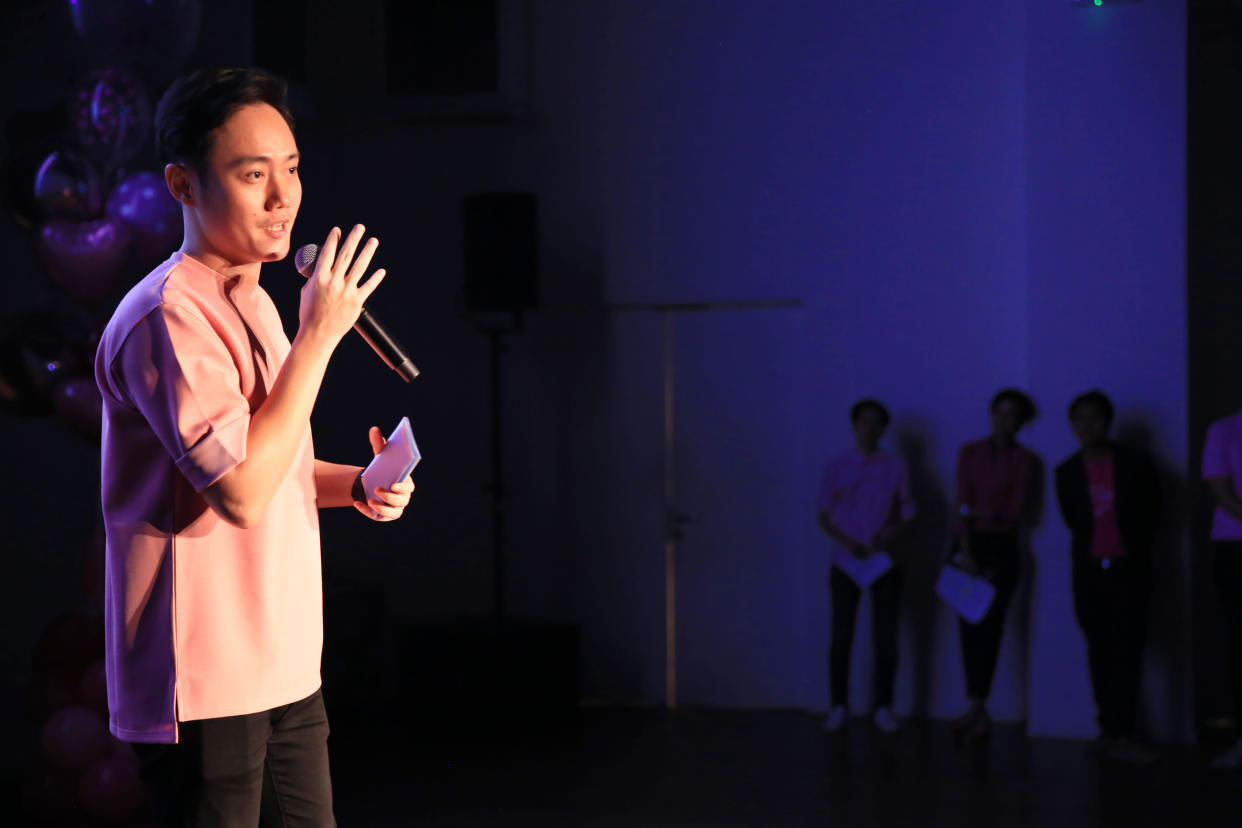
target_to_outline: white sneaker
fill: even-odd
[[[823,730],[830,732],[834,732],[839,731],[844,724],[847,716],[847,709],[843,706],[836,706],[831,709],[823,724]]]
[[[876,727],[884,733],[889,734],[895,733],[899,728],[899,724],[889,707],[886,706],[877,708],[873,716],[873,720]]]
[[[1230,770],[1242,767],[1242,739],[1240,739],[1228,749],[1211,761],[1209,767],[1214,770]]]

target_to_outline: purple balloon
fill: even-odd
[[[144,269],[150,268],[167,258],[177,247],[182,237],[182,225],[180,205],[168,191],[164,178],[154,173],[144,171],[128,176],[112,191],[107,200],[106,215],[127,224],[133,235],[138,263]]]
[[[43,754],[53,766],[63,771],[78,772],[83,770],[94,761],[107,753],[111,745],[107,725],[98,714],[82,706],[72,705],[55,712],[44,726],[40,736],[40,742]]]
[[[89,303],[100,303],[112,296],[118,287],[117,280],[128,261],[131,241],[130,229],[124,222],[109,217],[81,223],[60,219],[51,219],[40,227],[38,237],[38,250],[49,275],[54,283],[73,297]]]
[[[119,65],[133,66],[158,89],[164,88],[192,54],[199,32],[202,15],[202,0],[69,0],[70,13],[84,65]]]
[[[131,158],[146,145],[152,114],[150,102],[142,82],[132,74],[120,69],[111,68],[90,72],[70,95],[70,122],[78,143],[89,157],[111,169]]]
[[[91,162],[74,150],[60,149],[47,156],[40,165],[34,179],[34,196],[36,202],[45,216],[79,219],[88,219],[98,217],[103,203],[103,192],[100,176]]]

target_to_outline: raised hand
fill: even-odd
[[[358,245],[366,229],[356,224],[342,243],[340,229],[335,227],[329,233],[316,260],[314,270],[302,288],[299,312],[299,336],[309,336],[328,348],[333,348],[356,322],[366,300],[382,281],[386,272],[382,269],[375,272],[365,282],[361,281],[378,246],[378,240],[372,236],[359,250]]]

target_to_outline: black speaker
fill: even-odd
[[[466,307],[471,310],[518,310],[535,308],[537,301],[537,223],[535,194],[526,192],[492,192],[467,195],[464,205],[464,274]]]

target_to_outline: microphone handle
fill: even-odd
[[[391,368],[399,374],[405,382],[409,382],[418,375],[419,371],[410,358],[405,354],[400,346],[387,332],[373,315],[364,306],[354,327],[359,334],[385,362]]]

